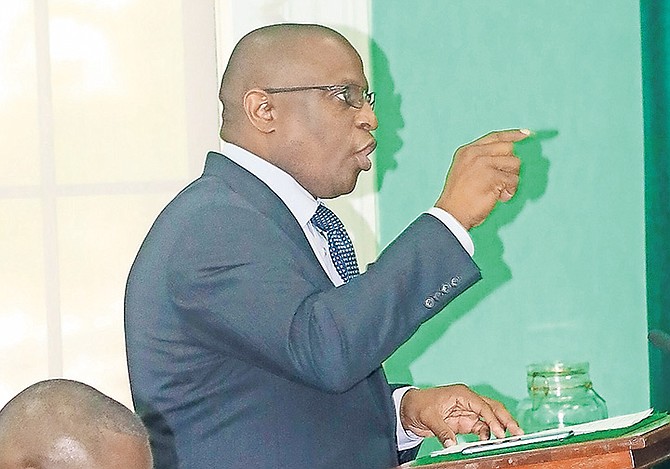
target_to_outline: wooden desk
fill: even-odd
[[[663,461],[670,459],[670,423],[641,436],[606,439],[560,446],[457,461],[443,462],[416,467],[422,469],[496,469],[512,467],[519,469],[621,469],[648,468]],[[399,466],[404,469],[409,468],[411,463]]]

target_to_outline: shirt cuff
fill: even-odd
[[[401,451],[413,448],[420,444],[423,440],[423,437],[418,436],[410,431],[404,429],[400,420],[400,404],[403,397],[406,392],[411,389],[419,389],[413,386],[408,386],[406,387],[402,387],[395,390],[392,395],[395,404],[396,422],[396,437],[398,450]]]
[[[474,244],[467,230],[450,214],[444,210],[437,207],[432,207],[425,212],[439,219],[454,235],[466,251],[472,257],[474,253]]]

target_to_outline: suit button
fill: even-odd
[[[426,298],[424,302],[424,306],[429,309],[432,309],[435,305],[435,300],[431,297],[427,298]]]
[[[445,294],[441,291],[438,291],[433,294],[433,298],[437,301],[439,301],[444,295]]]
[[[455,287],[460,283],[461,279],[461,277],[460,276],[456,276],[451,279],[451,284],[454,288]]]
[[[442,293],[446,293],[451,289],[451,285],[447,283],[443,283],[445,284],[442,284],[440,290]]]

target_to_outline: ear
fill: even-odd
[[[258,89],[253,89],[246,92],[243,99],[244,110],[247,117],[251,124],[260,131],[264,133],[272,133],[275,129],[275,123],[276,113],[270,99],[270,95],[262,90]]]

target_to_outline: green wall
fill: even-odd
[[[645,268],[644,156],[639,2],[631,0],[495,0],[372,0],[372,73],[380,124],[376,162],[381,246],[389,242],[419,213],[432,205],[438,195],[455,148],[493,129],[525,127],[538,131],[536,137],[517,147],[523,162],[520,190],[512,201],[496,208],[485,224],[471,231],[476,247],[475,257],[485,279],[428,322],[385,364],[389,380],[429,385],[461,381],[506,403],[511,409],[526,396],[525,366],[531,362],[555,359],[590,362],[594,386],[606,400],[611,416],[648,408],[649,394]]]

